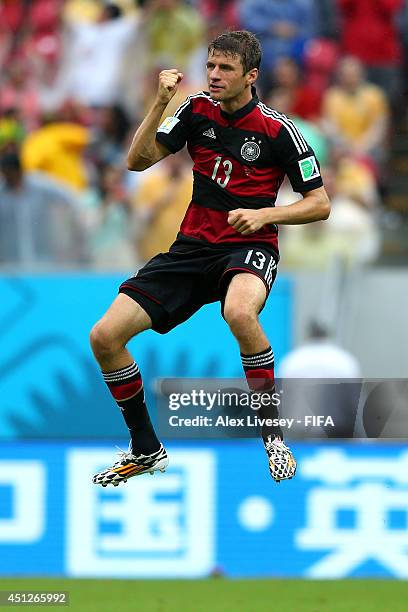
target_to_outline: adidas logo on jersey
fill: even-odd
[[[215,129],[211,128],[210,129],[203,132],[203,135],[207,136],[211,138],[216,139],[216,135],[214,130]]]

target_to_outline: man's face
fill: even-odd
[[[258,70],[254,69],[244,74],[240,57],[228,55],[216,51],[211,53],[208,57],[206,68],[207,68],[207,80],[210,94],[212,99],[219,101],[227,101],[238,96],[244,91],[247,86],[255,81]]]
[[[353,90],[357,88],[362,83],[363,79],[363,74],[361,66],[359,62],[353,58],[345,58],[342,63],[339,70],[339,81],[342,86],[347,89]]]

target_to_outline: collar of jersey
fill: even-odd
[[[244,106],[239,109],[233,113],[228,113],[220,109],[221,116],[229,121],[231,121],[242,118],[250,113],[257,104],[259,100],[256,92],[256,88],[253,86],[251,86],[252,96],[252,100]]]

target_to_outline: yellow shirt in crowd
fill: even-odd
[[[324,99],[324,115],[333,122],[346,138],[357,143],[372,125],[382,118],[386,118],[388,111],[387,102],[384,94],[380,88],[374,85],[367,84],[360,87],[355,93],[349,93],[338,87],[333,87],[328,90]]]
[[[83,156],[83,151],[89,141],[89,133],[87,129],[75,123],[51,123],[40,128],[29,135],[24,142],[22,149],[22,158],[24,168],[29,171],[41,171],[64,183],[68,184],[71,188],[82,191],[87,185],[87,180]]]
[[[191,198],[193,181],[191,168],[186,168],[185,172],[175,181],[170,180],[167,172],[157,168],[148,173],[142,182],[135,197],[134,204],[138,209],[146,211],[152,217],[139,244],[139,250],[142,260],[147,261],[160,252],[166,252],[174,241]]]

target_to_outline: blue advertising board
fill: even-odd
[[[121,436],[124,432],[123,421],[103,382],[98,368],[92,356],[88,338],[92,326],[102,315],[116,296],[117,288],[124,278],[119,276],[75,273],[55,276],[4,276],[0,278],[0,337],[2,348],[0,359],[0,439],[33,438],[91,438]],[[148,330],[129,344],[142,373],[149,406],[154,416],[153,383],[156,377],[241,377],[242,373],[238,347],[220,313],[220,304],[212,304],[203,308],[188,321],[164,336]],[[278,361],[291,349],[292,310],[292,286],[289,279],[281,276],[274,286],[270,299],[261,316],[266,332],[270,338]]]
[[[117,488],[102,488],[91,484],[92,474],[112,461],[112,443],[7,442],[0,448],[0,575],[54,575],[108,577],[204,577],[216,572],[231,576],[284,576],[316,578],[375,577],[408,578],[408,451],[403,444],[366,443],[298,444],[292,446],[300,466],[294,479],[277,485],[271,480],[263,447],[257,440],[225,441],[202,444],[182,442],[169,444],[170,467],[164,474],[140,476]]]

